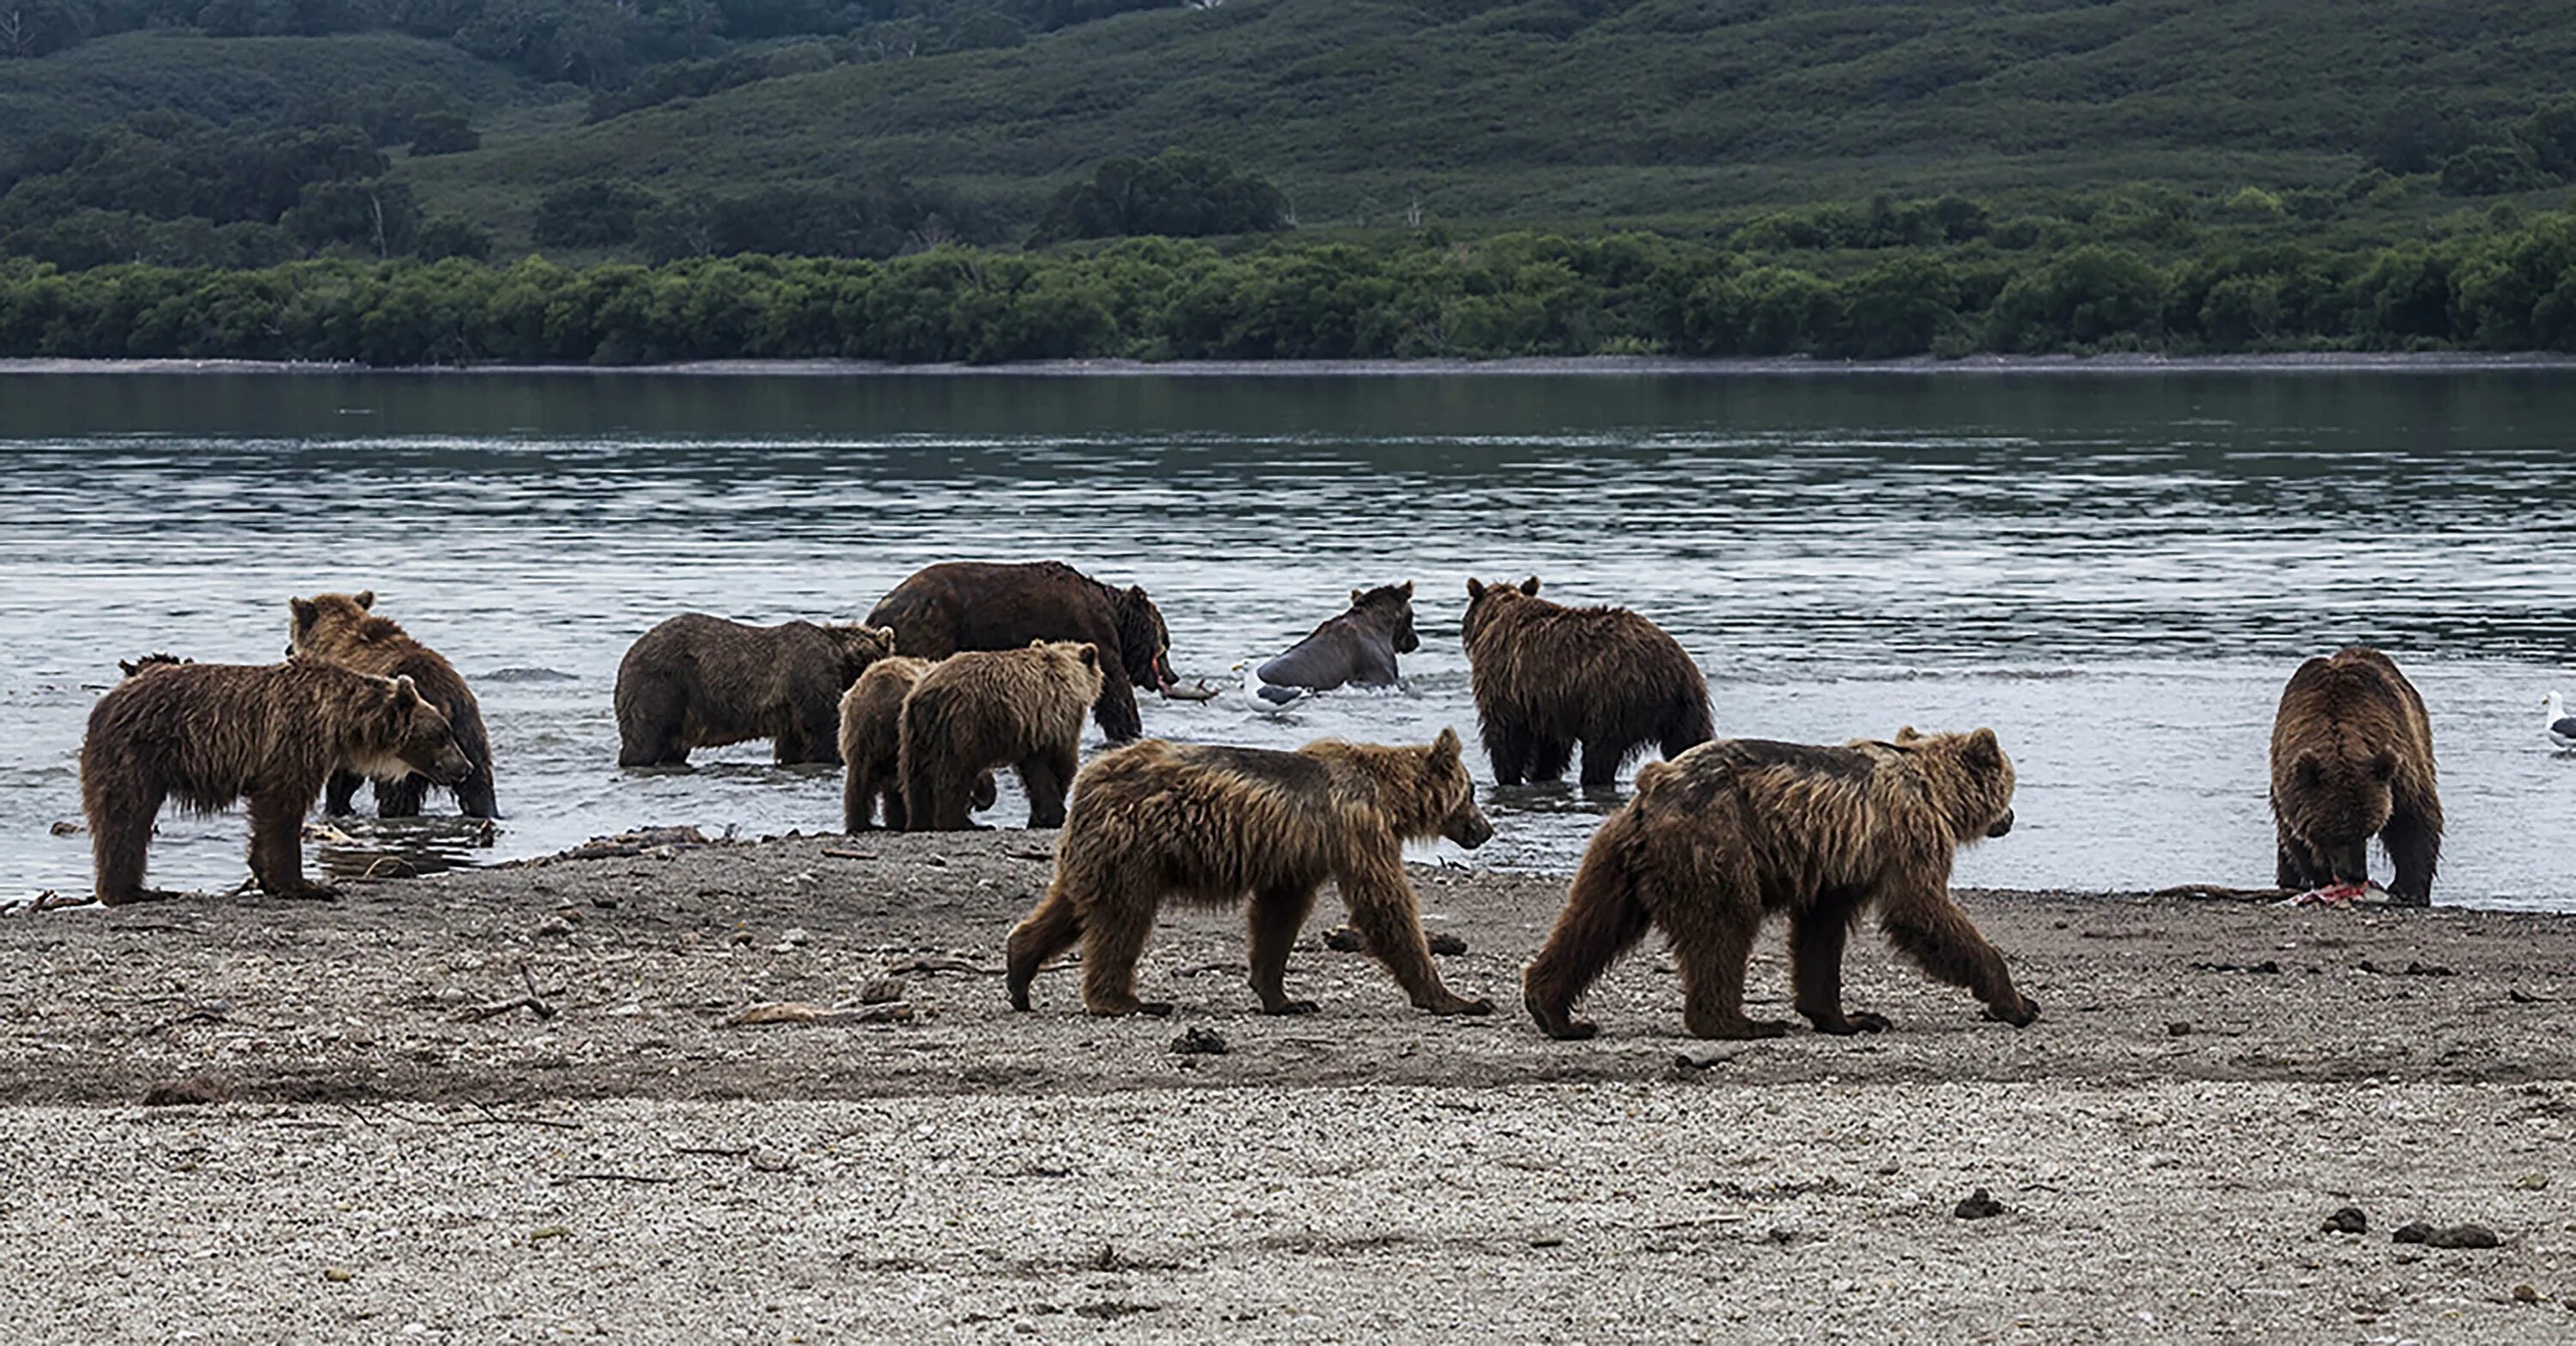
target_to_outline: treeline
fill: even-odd
[[[72,274],[25,262],[0,264],[0,356],[289,359],[399,365],[489,362],[623,364],[734,357],[986,362],[1076,357],[1272,359],[1627,354],[1886,357],[2004,352],[2215,352],[2313,349],[2576,350],[2576,216],[2550,213],[2437,243],[2344,252],[2285,245],[2159,263],[2117,244],[1967,262],[1901,252],[1849,276],[1829,277],[1763,258],[1653,235],[1504,235],[1456,245],[1427,238],[1388,248],[1279,242],[1243,254],[1171,239],[1126,240],[1087,254],[990,253],[949,246],[881,262],[743,257],[573,269],[532,258],[513,264],[311,261],[244,273],[122,265]]]

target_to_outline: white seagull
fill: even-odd
[[[1262,681],[1253,662],[1248,659],[1236,663],[1228,671],[1242,674],[1242,691],[1248,703],[1254,708],[1268,714],[1280,714],[1288,707],[1310,695],[1310,690],[1305,688],[1273,686]]]
[[[2546,731],[2553,745],[2563,750],[2576,750],[2576,717],[2567,716],[2560,692],[2553,690],[2547,694],[2543,702],[2544,720]]]

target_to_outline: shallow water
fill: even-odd
[[[1474,725],[1457,633],[1464,578],[1543,576],[1551,598],[1631,605],[1670,629],[1708,670],[1720,733],[1816,741],[1992,724],[2021,770],[2016,832],[1962,857],[1961,883],[2099,889],[2270,882],[2265,746],[2278,688],[2300,658],[2357,640],[2391,650],[2431,704],[2450,829],[2438,901],[2576,908],[2576,763],[2549,749],[2538,710],[2576,642],[2575,376],[2557,370],[2358,372],[1232,377],[0,374],[0,897],[88,887],[87,839],[48,831],[79,814],[76,756],[84,715],[123,657],[162,647],[204,660],[270,661],[284,646],[288,595],[361,588],[473,680],[495,738],[504,824],[477,860],[550,851],[626,827],[683,823],[755,834],[837,824],[837,775],[770,767],[762,744],[705,754],[689,773],[620,772],[608,694],[625,646],[672,613],[855,619],[912,569],[939,558],[1058,559],[1155,593],[1186,679],[1286,647],[1363,585],[1413,577],[1423,644],[1402,691],[1332,694],[1272,718],[1230,695],[1205,705],[1146,701],[1149,733],[1281,746],[1329,735],[1398,742]],[[1497,840],[1467,863],[1567,866],[1615,797],[1488,787]],[[243,819],[169,814],[152,857],[156,883],[224,886],[242,876]]]

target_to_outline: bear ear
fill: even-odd
[[[1132,585],[1125,591],[1127,597],[1138,602],[1144,602],[1149,601],[1147,591],[1140,585]]]
[[[895,646],[897,639],[896,629],[890,626],[875,628],[875,633],[878,639],[890,650]]]
[[[1535,596],[1540,592],[1541,584],[1539,577],[1532,575],[1526,579],[1520,587],[1523,594],[1530,596]]]
[[[290,609],[295,627],[300,630],[311,625],[318,614],[318,608],[311,602],[299,597],[290,597]]]
[[[1454,728],[1445,726],[1431,746],[1430,761],[1435,768],[1445,769],[1459,761],[1462,753],[1462,743]]]
[[[2371,772],[2374,779],[2383,784],[2392,780],[2396,772],[2398,763],[2395,755],[2389,751],[2383,750],[2374,756],[2371,762]]]
[[[1099,665],[1098,647],[1090,642],[1082,642],[1078,647],[1079,656],[1086,667],[1097,669]]]
[[[354,600],[361,609],[371,610],[376,597],[371,589],[361,591],[354,596]]]
[[[1031,641],[1029,647],[1035,649],[1043,649],[1050,643],[1042,637]]]
[[[1414,595],[1415,589],[1415,582],[1409,578],[1398,587],[1401,595],[1404,599],[1409,601]]]
[[[1913,725],[1904,725],[1898,730],[1892,741],[1900,745],[1918,742],[1923,737]]]
[[[414,680],[408,675],[399,675],[391,679],[395,702],[398,707],[406,708],[420,704],[420,700]]]
[[[1990,728],[1980,727],[1969,736],[1968,746],[1972,757],[1979,761],[1989,763],[2000,762],[2003,755],[1997,735]]]
[[[1354,607],[1358,606],[1365,595],[1365,590],[1355,588],[1350,591],[1350,605]]]
[[[1485,587],[1477,578],[1471,577],[1466,580],[1466,591],[1471,602],[1481,598],[1486,591]]]

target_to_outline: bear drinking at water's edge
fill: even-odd
[[[872,663],[892,652],[892,633],[878,627],[792,622],[760,628],[693,612],[666,620],[637,641],[621,660],[613,698],[621,742],[620,767],[682,765],[693,749],[769,738],[779,764],[838,764],[839,704],[844,693]]]
[[[371,590],[352,595],[326,594],[291,599],[290,655],[307,655],[379,677],[409,676],[422,696],[444,712],[462,750],[474,762],[473,772],[453,790],[461,812],[467,817],[497,817],[489,740],[476,697],[448,660],[407,634],[400,624],[372,612],[375,595]],[[373,787],[380,818],[418,817],[428,782],[413,774],[392,782],[378,780]],[[333,815],[349,814],[360,778],[354,771],[335,772],[325,793],[325,811]]]
[[[277,665],[152,664],[110,689],[92,709],[81,754],[82,792],[93,845],[97,896],[109,906],[165,895],[142,887],[154,821],[166,800],[209,813],[247,797],[250,816],[250,868],[262,891],[284,897],[324,891],[304,882],[301,866],[301,821],[333,771],[351,770],[381,782],[418,774],[451,788],[471,777],[475,764],[458,743],[443,712],[421,696],[410,678],[381,678],[302,656]]]
[[[1525,973],[1526,1007],[1550,1037],[1588,1038],[1594,1025],[1570,1017],[1571,1008],[1607,967],[1651,929],[1664,933],[1682,977],[1688,1031],[1706,1038],[1777,1036],[1784,1023],[1749,1019],[1742,1008],[1746,967],[1759,928],[1769,914],[1788,915],[1796,1009],[1821,1031],[1841,1034],[1886,1028],[1884,1017],[1841,1007],[1841,961],[1851,925],[1873,907],[1885,934],[1934,977],[1974,991],[1993,1017],[2021,1026],[2036,1020],[2040,1007],[2016,991],[2003,959],[1951,900],[1947,887],[1956,847],[2010,830],[2015,773],[1992,731],[1924,736],[1907,728],[1892,742],[1861,741],[1835,748],[1751,740],[1719,740],[1639,771],[1636,796],[1602,825],[1588,848],[1549,940]]]
[[[1484,742],[1499,784],[1560,779],[1577,741],[1582,745],[1581,783],[1589,788],[1612,785],[1624,763],[1648,743],[1659,746],[1667,760],[1710,738],[1713,730],[1704,675],[1677,642],[1645,617],[1617,607],[1570,608],[1539,598],[1540,580],[1534,575],[1518,586],[1467,581],[1469,605],[1461,625]]]
[[[1290,752],[1145,741],[1104,753],[1080,777],[1049,892],[1009,937],[1008,987],[1015,1009],[1027,1010],[1029,985],[1044,961],[1081,941],[1084,1005],[1099,1016],[1166,1011],[1170,1006],[1137,1000],[1134,968],[1165,899],[1225,906],[1250,897],[1250,983],[1267,1014],[1304,1013],[1316,1005],[1287,997],[1282,980],[1290,949],[1324,881],[1333,881],[1369,948],[1419,1008],[1441,1015],[1490,1013],[1490,1002],[1453,994],[1434,969],[1401,852],[1405,843],[1440,836],[1472,849],[1491,837],[1454,731],[1444,729],[1435,744],[1419,747],[1388,747],[1324,741]]]
[[[2278,709],[2270,748],[2271,800],[2277,835],[2276,881],[2283,888],[2302,890],[2330,885],[2356,887],[2367,884],[2367,845],[2374,836],[2382,841],[2396,867],[2388,896],[2401,905],[2427,905],[2438,862],[2444,823],[2438,792],[2429,718],[2417,690],[2383,653],[2358,645],[2305,663],[2289,679]]]

